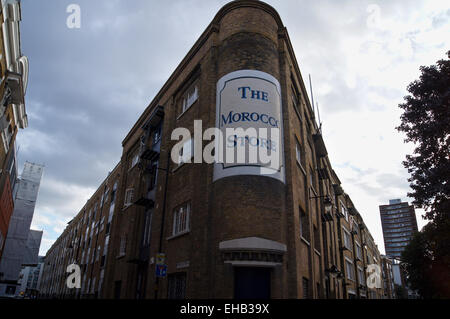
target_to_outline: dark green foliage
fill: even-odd
[[[450,59],[450,50],[447,54],[449,59],[439,61],[434,65],[427,67],[422,66],[420,79],[413,82],[408,86],[409,95],[405,97],[405,103],[399,105],[404,111],[401,117],[402,123],[397,129],[407,134],[406,142],[413,142],[415,146],[414,155],[408,155],[404,164],[411,176],[409,180],[412,192],[407,194],[414,199],[413,203],[418,207],[424,208],[426,212],[424,218],[431,222],[419,233],[414,238],[402,255],[409,284],[425,298],[450,298]]]

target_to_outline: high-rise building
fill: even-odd
[[[20,272],[23,265],[33,265],[37,264],[37,260],[39,248],[42,236],[42,231],[34,231],[30,229],[43,171],[43,165],[25,162],[22,174],[18,181],[17,191],[15,195],[14,206],[14,210],[11,219],[4,247],[3,255],[0,261],[0,296],[5,295],[15,295]]]
[[[16,295],[21,297],[34,299],[38,296],[44,265],[45,258],[39,255],[37,264],[34,266],[23,266],[22,270],[21,270],[18,283],[20,286],[16,291]]]
[[[349,196],[344,191],[327,155],[327,150],[303,81],[287,31],[275,9],[261,1],[231,1],[221,9],[140,117],[122,142],[123,151],[120,163],[74,218],[47,253],[41,290],[42,297],[81,298],[291,298],[383,298],[381,280],[368,281],[369,273],[381,268],[381,256],[368,228]],[[274,135],[243,138],[232,137],[228,148],[234,148],[237,143],[269,149],[275,155],[268,167],[260,161],[235,163],[201,160],[210,142],[197,137],[200,120],[204,129],[215,127],[226,135],[226,128],[274,129]],[[66,284],[66,267],[73,262],[81,267],[81,289],[69,288]],[[176,128],[183,128],[191,134],[181,143],[170,138]],[[104,203],[105,194],[113,189],[115,194]],[[105,220],[111,221],[105,229]]]
[[[393,199],[389,201],[389,205],[381,205],[379,206],[383,232],[386,255],[399,260],[402,252],[409,243],[414,233],[418,231],[418,229],[414,206],[407,203],[409,202],[402,202],[401,199]]]
[[[2,257],[2,253],[12,212],[14,208],[13,191],[15,187],[17,176],[17,165],[15,140],[19,128],[26,128],[28,124],[24,98],[26,90],[28,78],[28,58],[21,53],[20,34],[21,9],[19,0],[1,0],[0,15],[0,75],[1,79],[0,88],[0,261]]]

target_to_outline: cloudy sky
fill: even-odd
[[[25,160],[46,164],[32,227],[45,230],[40,252],[43,255],[120,159],[122,139],[218,11],[228,1],[210,0],[157,1],[143,0],[82,0],[22,0],[21,40],[23,53],[30,58],[30,77],[26,99],[29,127],[21,131],[18,137],[20,172]],[[393,198],[407,199],[408,174],[401,163],[414,146],[403,144],[403,136],[396,131],[401,111],[397,106],[405,95],[407,85],[419,76],[419,66],[433,64],[450,49],[450,5],[443,1],[333,1],[267,0],[279,13],[288,30],[305,83],[312,74],[315,99],[319,104],[324,136],[331,161],[343,184],[367,224],[382,252],[384,248],[378,206]],[[73,2],[81,7],[81,29],[68,29],[66,7]],[[419,228],[426,224],[417,212]]]

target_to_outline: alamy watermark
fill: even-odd
[[[189,129],[185,128],[177,128],[172,131],[171,139],[178,141],[171,149],[171,158],[174,163],[179,165],[183,163],[194,163],[212,163],[223,164],[224,166],[245,165],[255,165],[261,167],[261,174],[272,174],[280,169],[281,162],[280,157],[280,128],[274,127],[269,129],[263,127],[258,129],[251,127],[245,129],[241,127],[235,128],[225,128],[225,135],[222,130],[216,127],[209,128],[203,131],[201,120],[194,120],[194,135],[193,139]],[[209,143],[202,149],[203,141],[209,141]],[[247,116],[251,122],[250,113],[248,115]],[[263,117],[263,121],[267,120]]]
[[[79,289],[81,288],[81,270],[79,265],[75,264],[71,264],[67,266],[66,271],[66,272],[71,274],[67,277],[66,282],[67,288],[72,289],[74,288]]]
[[[81,9],[79,5],[77,4],[71,4],[67,6],[66,11],[69,15],[66,20],[66,24],[69,29],[77,29],[81,28]]]
[[[366,271],[368,275],[367,278],[366,283],[368,288],[373,289],[378,289],[382,288],[381,279],[381,269],[379,265],[375,264],[371,264],[367,266],[367,270]]]

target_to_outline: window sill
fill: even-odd
[[[301,241],[303,241],[306,245],[310,246],[310,242],[306,239],[304,237],[300,236]]]
[[[178,165],[174,168],[172,169],[172,173],[175,173],[177,171],[186,164],[188,163],[184,162]]]
[[[132,166],[128,169],[128,172],[132,171],[135,167],[137,167],[140,162],[139,160],[137,163]]]
[[[185,114],[197,103],[198,99],[198,97],[194,102],[181,113],[177,116],[176,120],[178,120]]]
[[[302,124],[302,120],[299,108],[302,106],[300,105],[296,106],[298,107],[294,106],[293,107],[293,108],[298,118],[298,121],[299,119],[301,126]]]
[[[181,237],[185,235],[190,233],[190,229],[187,230],[179,233],[166,238],[166,240],[171,240],[176,238]]]
[[[128,208],[132,206],[132,204],[125,204],[122,209],[122,211],[124,211],[128,209]]]
[[[301,170],[305,176],[307,175],[305,170],[300,162],[296,159],[296,163],[297,165]]]

